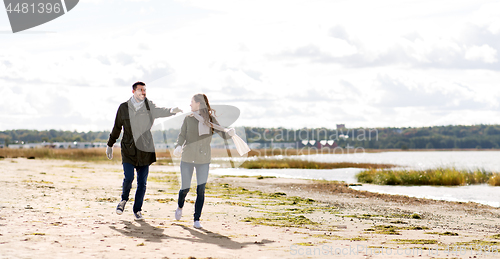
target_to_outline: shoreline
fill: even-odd
[[[275,177],[285,179],[298,179],[316,181],[337,181],[352,185],[352,189],[367,191],[374,193],[393,195],[403,195],[411,197],[439,200],[461,202],[474,202],[495,207],[500,207],[500,200],[494,195],[499,186],[492,186],[484,184],[460,185],[453,186],[439,185],[377,185],[357,182],[354,175],[363,170],[354,168],[338,169],[250,169],[212,168],[211,173],[218,176],[249,177]],[[478,196],[478,191],[482,193]]]
[[[174,221],[178,185],[178,168],[162,166],[172,172],[158,172],[158,166],[151,166],[143,211],[145,222],[134,222],[130,202],[122,215],[115,215],[115,208],[119,198],[122,175],[121,164],[114,164],[17,158],[0,160],[0,171],[6,195],[0,199],[0,249],[5,258],[79,258],[90,257],[121,258],[136,257],[159,258],[208,258],[302,258],[316,249],[329,248],[333,251],[351,247],[366,248],[358,253],[337,257],[361,258],[376,257],[367,249],[420,249],[425,252],[419,258],[446,257],[446,246],[473,247],[467,255],[449,255],[461,258],[496,258],[498,254],[479,254],[479,246],[500,247],[500,208],[473,203],[449,202],[357,191],[342,183],[279,178],[210,177],[202,218],[204,229],[198,230],[192,227],[193,203],[195,199],[194,188],[188,195],[183,220]],[[312,257],[332,257],[327,254],[311,254]],[[398,254],[384,255],[382,258],[399,258]]]

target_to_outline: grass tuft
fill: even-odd
[[[500,178],[499,174],[495,174],[481,170],[472,171],[460,170],[453,168],[437,168],[439,169],[417,170],[381,170],[371,169],[360,172],[356,176],[358,182],[365,183],[383,185],[432,185],[451,186],[488,183],[491,185],[498,184],[500,185]]]
[[[366,229],[363,231],[369,232],[373,232],[377,234],[396,235],[401,235],[397,230],[401,228],[395,226],[389,225],[377,225],[372,228]]]
[[[500,243],[500,242],[495,241],[479,240],[471,240],[473,241],[463,242],[459,242],[449,245],[452,246],[466,246],[473,250],[480,250],[480,251],[486,247],[498,247],[498,246]]]
[[[424,234],[436,234],[442,236],[459,236],[459,234],[457,233],[447,231],[442,233],[438,232],[427,232]]]
[[[304,246],[313,246],[315,245],[311,242],[302,242],[300,243],[295,243],[295,245]]]
[[[496,173],[494,174],[489,178],[488,183],[489,185],[494,186],[500,186],[500,173]]]
[[[500,234],[496,234],[490,237],[493,239],[500,239]]]
[[[393,239],[392,241],[397,243],[400,244],[436,244],[439,242],[436,240],[418,239]]]
[[[422,217],[418,214],[415,213],[410,216],[412,219],[421,219]]]
[[[304,227],[310,225],[318,225],[319,223],[312,221],[306,217],[302,215],[296,216],[289,214],[285,216],[271,217],[262,217],[258,218],[252,217],[246,217],[242,222],[250,222],[259,225],[275,226],[282,227]]]

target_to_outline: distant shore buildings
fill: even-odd
[[[303,141],[291,142],[270,142],[248,143],[251,149],[271,149],[273,148],[286,149],[317,148],[318,149],[337,147],[337,143],[333,140],[301,140]],[[10,144],[7,146],[0,144],[0,148],[23,149],[47,148],[60,149],[77,149],[100,148],[105,148],[108,144],[104,142],[54,142],[52,143],[46,142],[40,143],[22,143]],[[235,149],[234,143],[230,142],[227,146],[223,144],[212,144],[210,147],[224,149],[226,148]],[[173,148],[172,145],[164,143],[155,144],[155,148],[159,150]],[[118,142],[113,146],[120,147],[120,143]]]
[[[339,145],[333,140],[301,140],[303,141],[291,142],[265,142],[253,143],[249,143],[249,147],[252,149],[272,149],[274,148],[285,149],[292,148],[290,149],[313,148],[319,149],[328,148],[335,148]]]
[[[65,149],[77,149],[98,148],[103,148],[107,146],[107,143],[101,142],[55,142],[51,143],[47,142],[43,142],[41,143],[22,143],[10,144],[9,143],[8,148],[17,149],[27,149],[42,148]]]

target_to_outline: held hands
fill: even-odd
[[[229,128],[227,132],[226,132],[229,136],[234,137],[232,136],[236,135],[235,130],[234,128],[230,128],[230,130]]]
[[[173,154],[174,156],[179,157],[181,156],[182,152],[182,148],[181,146],[177,146],[174,151]]]
[[[112,159],[113,157],[113,152],[112,147],[107,146],[106,151],[106,155],[108,159]]]
[[[182,113],[182,110],[177,107],[173,108],[171,108],[171,113],[175,113],[174,114],[178,113]]]

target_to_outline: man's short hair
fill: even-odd
[[[136,90],[137,86],[140,85],[145,86],[145,83],[141,82],[142,81],[137,81],[137,82],[133,84],[133,87],[132,85],[133,90]]]

